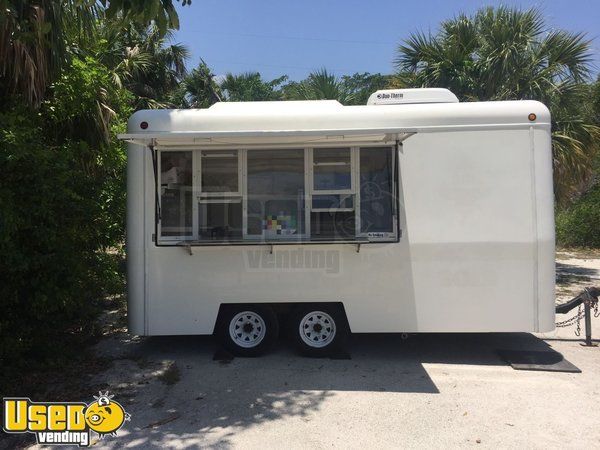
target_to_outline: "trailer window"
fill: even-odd
[[[354,166],[351,148],[322,148],[313,150],[312,156],[313,166],[313,187],[311,203],[311,240],[353,240],[356,235],[356,224],[355,195],[353,179]]]
[[[393,241],[398,237],[398,211],[396,193],[397,177],[395,152],[393,146],[379,147],[359,147],[333,148],[197,150],[186,151],[172,150],[159,151],[159,211],[157,226],[161,241],[169,242],[192,241],[211,243],[278,242]]]
[[[247,152],[247,238],[252,239],[260,238],[264,240],[283,239],[300,239],[304,233],[305,189],[305,157],[303,148],[290,150],[255,150]]]
[[[200,160],[199,165],[200,190],[198,198],[198,239],[210,241],[234,241],[241,240],[243,235],[243,208],[242,201],[240,152],[236,150],[229,150],[225,151],[199,151]]]
[[[192,235],[192,152],[188,151],[176,152],[160,152],[160,195],[161,217],[161,237],[183,237]]]
[[[372,148],[360,149],[360,220],[362,233],[394,233],[394,224],[393,220],[395,211],[394,194],[393,163],[393,154],[390,148]]]
[[[313,152],[313,170],[314,190],[346,190],[351,189],[351,148],[328,148],[326,149],[315,149]]]
[[[213,151],[201,151],[201,193],[210,193],[239,192],[239,173],[238,169],[239,161],[239,156],[238,151],[217,152]]]
[[[233,241],[242,239],[242,201],[241,197],[234,197],[230,198],[213,198],[201,199],[198,206],[199,240],[218,241]]]

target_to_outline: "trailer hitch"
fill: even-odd
[[[591,315],[592,307],[594,310],[594,316],[598,317],[598,305],[600,293],[600,288],[596,287],[591,287],[585,289],[572,299],[560,305],[556,306],[555,310],[556,314],[565,314],[574,309],[574,308],[578,308],[578,312],[576,316],[556,324],[557,327],[565,327],[577,322],[577,328],[576,335],[579,335],[581,317],[584,316],[585,320],[585,343],[581,345],[590,346],[596,346],[592,341]],[[583,314],[581,311],[582,304],[584,309]]]

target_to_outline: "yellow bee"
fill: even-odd
[[[130,420],[130,416],[119,403],[113,400],[114,395],[108,395],[108,392],[104,393],[100,392],[98,397],[94,396],[95,401],[87,405],[85,412],[85,419],[90,429],[99,434],[101,438],[108,434],[116,435],[116,431],[120,429],[124,422]]]

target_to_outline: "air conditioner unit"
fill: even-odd
[[[414,89],[403,89],[381,90],[377,91],[370,96],[366,105],[385,105],[408,104],[441,103],[459,103],[458,99],[452,92],[447,89],[441,88],[418,88]]]

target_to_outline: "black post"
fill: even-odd
[[[592,345],[591,320],[590,307],[589,300],[584,303],[585,319],[585,327],[586,337],[585,341],[587,347]]]
[[[589,346],[593,346],[592,339],[591,316],[591,297],[587,294],[587,299],[583,301],[584,306],[585,326],[585,333],[586,335],[585,340],[585,344],[581,345]]]

